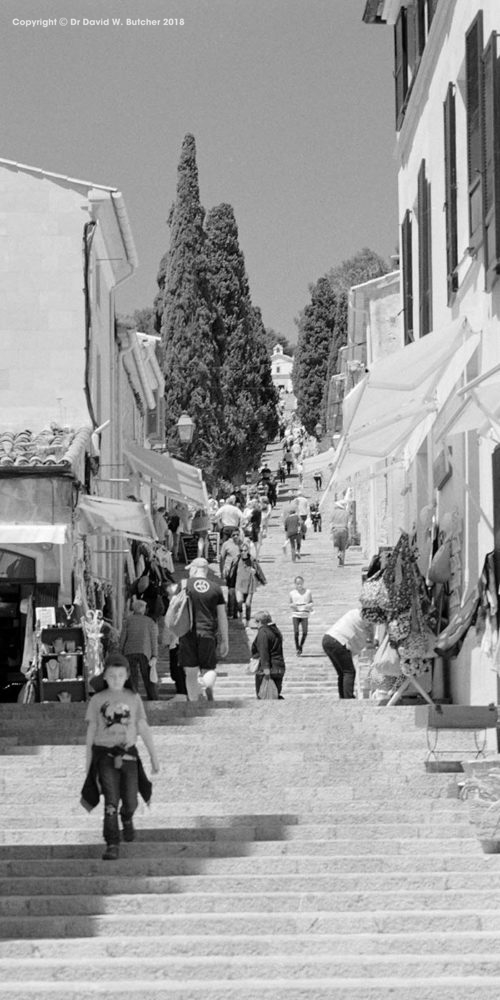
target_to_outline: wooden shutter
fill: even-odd
[[[406,9],[401,7],[394,30],[394,41],[395,63],[394,73],[395,85],[396,109],[396,129],[400,130],[404,115],[404,108],[408,87],[407,33],[407,22]]]
[[[415,76],[418,66],[420,55],[418,48],[417,19],[417,7],[413,5],[406,8],[406,43],[408,76],[408,87],[410,87],[411,83]]]
[[[466,33],[466,96],[468,175],[469,217],[469,239],[471,248],[477,248],[482,240],[482,218],[483,214],[482,197],[482,150],[481,117],[483,25],[482,11],[479,12]]]
[[[484,257],[486,288],[490,289],[500,270],[500,74],[498,66],[496,33],[491,34],[483,55],[483,125],[482,129],[483,141],[483,213],[484,235]]]
[[[432,331],[432,274],[430,196],[430,186],[426,178],[426,167],[425,160],[422,160],[418,176],[418,250],[419,272],[419,332],[421,337]]]
[[[422,55],[426,42],[427,31],[426,30],[426,4],[427,0],[416,0],[415,12],[416,20],[416,26],[417,46],[418,58]],[[428,22],[430,25],[430,20]]]
[[[444,142],[445,164],[445,205],[448,302],[450,304],[451,297],[458,287],[457,266],[458,261],[457,240],[457,182],[456,159],[456,127],[454,87],[450,82],[444,104]]]
[[[439,1],[439,0],[427,0],[427,12],[428,28],[429,30]]]
[[[406,345],[414,341],[413,318],[413,284],[412,261],[412,229],[411,214],[409,209],[405,214],[401,228],[402,275],[403,310],[404,322],[404,343]]]

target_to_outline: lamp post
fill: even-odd
[[[323,433],[323,429],[322,425],[319,421],[315,426],[314,430],[315,430],[316,437],[319,439],[321,438]]]
[[[195,426],[194,422],[187,412],[185,411],[181,413],[176,425],[180,442],[187,445],[191,443],[193,437]]]

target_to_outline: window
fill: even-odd
[[[408,68],[407,45],[407,19],[406,8],[402,7],[400,10],[394,31],[394,41],[395,63],[394,75],[395,83],[396,109],[396,129],[399,130],[403,121],[406,98],[408,90]]]
[[[432,20],[438,0],[412,0],[400,8],[397,20],[394,29],[394,53],[395,65],[394,70],[396,105],[396,130],[401,129],[409,96],[427,40]]]
[[[412,223],[409,209],[405,214],[401,228],[402,270],[403,309],[404,325],[404,343],[406,345],[414,341],[413,318],[413,286],[412,263]]]
[[[497,51],[497,41],[496,34],[492,33],[483,54],[483,72],[484,94],[483,104],[484,114],[482,131],[483,171],[483,214],[484,258],[486,289],[490,289],[500,270],[500,75]]]
[[[448,303],[449,305],[452,296],[457,290],[458,286],[457,265],[458,261],[457,240],[457,208],[456,133],[455,100],[454,87],[450,82],[444,104],[444,137],[445,171],[445,202],[446,236]]]
[[[417,211],[418,233],[419,292],[419,332],[422,337],[432,330],[432,265],[431,242],[431,208],[430,185],[426,177],[426,162],[422,160],[418,176],[418,204]]]
[[[466,34],[466,99],[469,213],[469,236],[470,246],[475,249],[482,243],[482,138],[481,117],[482,71],[483,27],[482,11],[479,12]]]

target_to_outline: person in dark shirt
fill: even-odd
[[[197,701],[204,691],[208,700],[213,700],[213,688],[216,679],[217,651],[217,638],[220,633],[220,655],[223,659],[228,654],[228,628],[225,601],[221,587],[214,582],[208,580],[209,566],[208,561],[202,557],[196,557],[188,567],[189,573],[186,589],[190,596],[193,615],[193,628],[179,639],[178,663],[185,671],[188,701]]]
[[[262,611],[255,615],[255,620],[258,626],[258,631],[251,648],[251,654],[253,658],[258,658],[259,663],[255,676],[256,693],[258,698],[261,685],[265,676],[272,678],[278,691],[278,698],[282,700],[281,689],[286,668],[283,653],[283,642],[282,633],[273,621],[270,612]]]

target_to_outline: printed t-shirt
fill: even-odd
[[[86,721],[97,724],[93,743],[100,746],[116,746],[129,747],[135,745],[137,738],[137,727],[139,722],[146,719],[143,703],[139,695],[125,688],[118,692],[113,692],[107,688],[91,697],[85,717]]]
[[[194,614],[194,631],[198,635],[216,638],[218,629],[218,616],[217,607],[225,604],[224,596],[220,586],[202,577],[188,579],[186,587],[188,592],[191,596]]]

